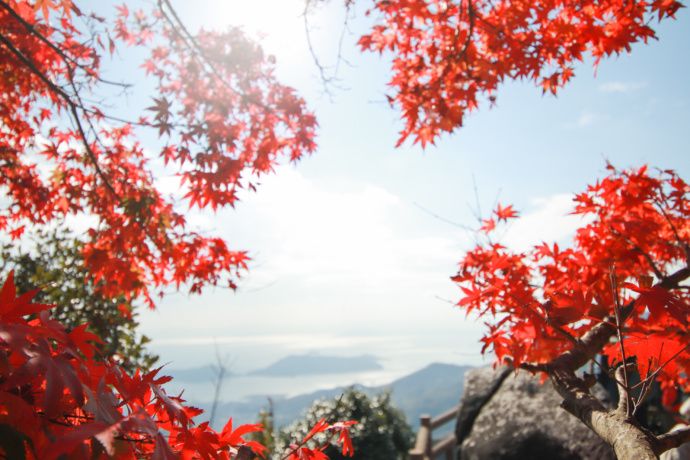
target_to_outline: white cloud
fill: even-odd
[[[297,334],[274,334],[270,335],[260,334],[248,336],[235,336],[213,337],[206,336],[188,337],[178,337],[156,340],[156,346],[195,345],[231,344],[238,346],[279,346],[294,350],[312,350],[322,348],[345,348],[406,338],[402,335],[381,337],[372,336],[364,337],[347,337],[324,333],[316,333],[311,335]]]
[[[200,298],[172,297],[163,301],[158,312],[141,312],[142,332],[152,338],[156,350],[166,356],[174,350],[195,345],[211,351],[214,343],[224,348],[253,354],[242,366],[249,368],[259,359],[267,361],[289,354],[323,350],[345,354],[370,350],[378,354],[389,348],[406,349],[409,334],[433,337],[444,331],[459,340],[448,353],[474,346],[483,328],[480,324],[466,321],[464,313],[450,305],[461,298],[459,288],[449,280],[469,246],[460,236],[446,231],[447,227],[421,229],[418,223],[418,210],[383,188],[353,181],[338,183],[313,181],[291,167],[281,167],[275,174],[264,178],[258,193],[246,196],[236,211],[203,216],[215,227],[211,232],[224,236],[233,249],[249,249],[254,260],[247,278],[235,295],[223,290],[209,290]],[[562,194],[532,201],[533,207],[511,225],[501,242],[516,251],[523,251],[543,241],[558,241],[569,238],[582,223],[580,217],[567,215],[573,208],[572,195]]]
[[[364,316],[373,322],[388,321],[394,316],[401,321],[460,321],[462,315],[438,298],[456,301],[459,295],[457,287],[449,280],[468,246],[467,241],[441,227],[438,231],[416,228],[417,210],[382,188],[353,181],[338,185],[311,181],[292,168],[282,167],[275,174],[265,178],[258,192],[246,197],[235,212],[219,213],[219,217],[201,215],[216,227],[211,232],[224,236],[232,249],[248,249],[253,260],[237,295],[230,298],[225,294],[204,295],[204,308],[179,323],[179,327],[222,328],[222,321],[213,326],[207,326],[228,313],[228,305],[242,305],[231,309],[233,324],[258,324],[269,314],[290,332],[299,324],[314,323],[327,311],[329,317],[338,318],[340,327],[355,327]],[[533,201],[533,209],[512,223],[501,242],[516,251],[524,251],[544,241],[551,242],[569,238],[582,223],[580,216],[567,216],[573,210],[572,195],[561,194]],[[191,299],[184,302],[191,308],[203,302]],[[167,320],[165,314],[155,320]]]
[[[566,127],[571,129],[576,128],[581,128],[592,124],[606,121],[610,119],[610,116],[593,112],[586,111],[582,111],[579,116],[575,122],[567,123],[565,125]]]
[[[436,235],[420,235],[409,232],[405,214],[415,212],[397,197],[382,188],[360,183],[349,183],[347,189],[340,189],[330,184],[318,184],[305,178],[296,170],[284,167],[264,181],[257,194],[247,197],[233,216],[236,223],[228,226],[228,239],[237,241],[238,233],[245,248],[259,250],[255,256],[258,266],[251,275],[254,286],[286,279],[310,287],[353,283],[361,287],[372,286],[397,279],[400,283],[416,267],[433,265],[430,261],[451,257],[450,250],[456,244],[453,240]]]
[[[565,243],[570,242],[577,228],[585,224],[588,220],[579,215],[570,215],[574,209],[573,194],[557,194],[547,198],[540,198],[532,200],[535,209],[516,220],[510,227],[501,242],[515,251],[526,251],[534,246],[545,242],[549,243],[554,242]]]
[[[615,92],[622,93],[626,93],[636,91],[643,88],[648,85],[644,82],[608,82],[610,83],[605,83],[598,86],[598,90],[601,92],[608,93]]]

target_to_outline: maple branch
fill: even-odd
[[[504,39],[508,39],[523,46],[526,51],[534,46],[527,41],[516,38],[513,34],[506,33],[506,31],[497,26],[498,25],[493,24],[483,17],[481,13],[475,11],[475,16],[477,20],[483,23],[491,29],[497,34]]]
[[[35,64],[10,42],[4,34],[0,33],[0,42],[8,48],[14,56],[30,70],[34,74],[47,85],[51,92],[59,96],[68,104],[72,118],[76,125],[88,156],[89,156],[97,173],[103,180],[106,186],[109,190],[117,199],[122,201],[109,182],[99,165],[96,156],[90,146],[79,117],[78,109],[86,110],[73,101],[71,97],[61,88],[54,83],[41,71],[35,65]]]
[[[468,36],[461,52],[465,59],[467,65],[470,66],[467,62],[467,56],[466,52],[469,47],[471,43],[472,37],[474,33],[475,22],[474,21],[475,16],[475,12],[473,7],[472,0],[467,0],[468,4],[467,11],[468,9],[468,21],[469,27],[468,32]]]
[[[110,115],[107,115],[97,110],[87,108],[84,104],[74,83],[73,70],[69,65],[70,62],[76,67],[80,68],[85,70],[89,77],[94,77],[94,74],[89,66],[83,65],[68,55],[56,45],[49,40],[42,34],[31,24],[25,20],[17,13],[4,1],[0,0],[0,5],[12,15],[17,21],[21,23],[30,34],[36,37],[56,53],[65,63],[70,72],[70,79],[76,96],[80,99],[79,108],[85,112],[94,115],[101,116],[106,119],[139,126],[154,127],[154,128],[159,126],[149,123],[143,123],[124,119]],[[133,85],[122,82],[115,82],[105,79],[98,75],[96,78],[101,82],[106,84],[128,88]],[[62,98],[69,97],[67,94],[61,94]],[[177,127],[177,124],[172,125]]]
[[[672,222],[670,218],[663,207],[662,207],[660,203],[656,202],[655,203],[661,212],[664,216],[670,227],[675,237],[677,242],[682,245],[685,244],[680,237],[678,233],[676,228]]]
[[[61,88],[52,82],[43,72],[39,70],[29,58],[25,56],[23,52],[14,46],[5,35],[0,32],[0,43],[6,46],[19,61],[29,68],[29,70],[41,79],[50,89],[50,90],[58,95],[69,103],[74,103],[71,100],[69,95]]]
[[[69,80],[79,104],[70,104],[71,110],[85,147],[95,167],[98,174],[102,179],[109,190],[121,204],[123,200],[115,190],[101,169],[97,161],[96,156],[87,141],[85,132],[76,111],[76,106],[80,107],[84,112],[88,112],[84,107],[83,101],[81,95],[76,86],[72,69],[70,67],[68,74]],[[95,139],[95,142],[99,144],[104,151],[109,150],[103,142],[96,129],[90,116],[85,118]],[[95,116],[100,116],[100,111],[97,115]]]
[[[575,337],[567,331],[552,322],[548,315],[544,317],[537,311],[532,308],[523,301],[515,296],[511,293],[506,293],[511,297],[525,308],[526,308],[545,322],[549,326],[561,334],[583,353],[587,355],[588,351],[579,338]],[[521,363],[521,368],[523,364],[525,364],[530,367],[523,367],[527,370],[548,372],[546,367],[543,365],[536,365],[528,363]],[[606,374],[610,377],[613,378],[613,377],[605,366],[600,363],[593,357],[584,362],[592,361]],[[499,287],[494,285],[494,287]]]
[[[82,68],[88,68],[80,64],[75,60],[66,54],[58,47],[50,41],[42,34],[36,30],[34,26],[28,22],[17,13],[4,1],[0,0],[0,6],[12,15],[16,21],[23,25],[29,34],[33,35],[45,44],[61,57],[62,60],[66,62],[70,62],[76,66]]]
[[[220,82],[224,86],[243,99],[261,108],[269,113],[273,112],[269,107],[247,95],[243,92],[234,88],[226,81],[208,58],[205,53],[188,30],[168,0],[157,0],[159,8],[164,19],[167,21],[175,35],[187,46],[193,57],[202,68],[210,68],[210,73],[214,75]],[[164,4],[170,11],[171,17],[165,10],[163,6]]]
[[[53,43],[35,28],[32,24],[27,21],[3,0],[0,0],[0,6],[10,13],[16,21],[23,25],[29,34],[33,35],[55,52],[65,63],[72,63],[74,66],[84,70],[90,77],[96,77],[101,82],[115,86],[119,86],[127,88],[132,86],[131,84],[120,82],[114,82],[95,75],[91,67],[80,63],[69,55],[65,54],[63,50]]]
[[[665,277],[657,284],[661,287],[667,290],[677,289],[683,287],[678,284],[686,279],[690,278],[690,258],[687,266],[683,268],[678,270],[671,275]]]
[[[449,224],[467,231],[473,232],[477,231],[467,226],[463,225],[442,217],[425,208],[416,202],[411,203],[424,212],[437,219]]]
[[[622,411],[623,407],[625,410],[626,417],[630,417],[632,404],[631,397],[629,390],[628,365],[625,353],[622,328],[625,321],[621,321],[620,312],[620,301],[618,289],[618,284],[614,265],[610,270],[610,279],[613,292],[614,302],[614,309],[616,321],[616,329],[621,352],[622,360],[623,364],[620,368],[616,370],[616,383],[620,385],[619,371],[622,372],[622,380],[624,384],[624,391],[620,390],[619,407]],[[624,398],[625,400],[625,406],[620,405]]]
[[[645,380],[632,387],[634,389],[641,385],[645,382],[651,382],[656,375],[666,366],[676,358],[682,353],[690,348],[690,344],[680,350],[671,357],[663,364],[654,371],[653,373],[649,374]],[[663,348],[663,342],[662,345]]]
[[[639,396],[635,402],[634,407],[632,412],[633,418],[637,410],[637,409],[641,407],[641,404],[644,400],[652,388],[652,382],[650,381],[646,381],[646,383],[642,388]]]
[[[561,407],[579,419],[614,449],[617,458],[636,459],[658,459],[652,447],[655,437],[651,432],[639,425],[635,419],[627,415],[625,406],[628,399],[621,396],[620,400],[624,406],[619,409],[607,410],[599,400],[590,393],[588,385],[592,382],[591,377],[583,379],[576,376],[573,369],[567,366],[571,364],[568,359],[561,359],[572,349],[545,365],[554,387],[563,399]],[[622,379],[617,379],[617,384]]]
[[[472,79],[471,67],[469,63],[466,51],[471,43],[472,37],[474,33],[474,28],[475,24],[474,19],[475,15],[474,10],[472,3],[472,0],[467,0],[468,4],[467,11],[468,9],[468,22],[469,26],[468,31],[468,35],[464,45],[458,56],[464,59],[467,70],[468,79]],[[449,63],[448,63],[444,73],[449,69]],[[460,9],[462,9],[462,0],[461,0]]]
[[[583,366],[599,352],[620,329],[609,321],[620,318],[623,323],[634,311],[634,300],[619,307],[616,317],[607,316],[607,320],[597,324],[580,338],[582,348],[578,347],[568,350],[544,365],[539,365],[539,370],[545,367],[557,391],[564,399],[562,407],[581,420],[614,448],[619,458],[656,458],[662,452],[690,441],[690,430],[684,430],[679,434],[669,434],[657,437],[642,427],[633,419],[627,415],[627,411],[607,411],[598,399],[589,393],[583,380],[575,376],[574,372]],[[690,277],[690,267],[686,267],[667,277],[658,284],[666,289]],[[653,453],[648,451],[646,442],[653,446]],[[628,405],[628,398],[621,396],[624,405]],[[630,452],[628,457],[620,455],[625,452]],[[617,384],[625,379],[617,378]]]
[[[342,57],[342,50],[345,33],[347,29],[349,20],[348,16],[351,3],[346,1],[346,12],[338,43],[338,49],[337,58],[334,71],[331,77],[326,76],[326,69],[321,63],[314,49],[310,31],[308,15],[309,9],[314,0],[306,0],[304,10],[302,15],[305,29],[305,35],[310,53],[314,63],[318,68],[325,92],[330,96],[332,95],[328,89],[328,84],[332,84],[339,89],[344,89],[332,82],[338,81],[337,76],[341,60],[350,66],[350,63]]]
[[[470,44],[474,29],[474,15],[471,0],[468,0],[468,8],[467,6],[469,21],[468,35],[462,48],[459,53],[455,57],[456,62],[461,56],[465,56],[467,50]],[[459,27],[462,23],[464,14],[463,3],[464,0],[460,0],[458,4],[458,28],[454,35],[452,48],[454,49],[457,45],[460,29]],[[445,75],[450,67],[450,61],[447,61],[443,74]]]
[[[507,292],[508,295],[523,306],[541,319],[549,326],[558,332],[562,335],[576,347],[580,347],[579,339],[575,337],[567,331],[563,329],[559,326],[554,323],[546,311],[546,316],[542,316],[539,312],[511,293]],[[501,288],[498,286],[494,285],[495,288]]]
[[[683,444],[690,442],[690,426],[687,426],[656,437],[652,442],[656,454],[659,455],[664,452],[673,448],[679,447]]]
[[[521,362],[519,367],[530,372],[534,374],[538,372],[548,372],[548,368],[545,364],[539,363],[531,363],[523,362],[522,364]],[[511,361],[511,362],[507,364],[512,364],[512,360],[509,360]]]
[[[81,137],[86,151],[91,160],[96,171],[103,181],[107,188],[119,202],[122,202],[122,198],[117,193],[100,167],[96,156],[88,142],[86,135],[77,111],[77,106],[71,102],[70,109],[73,118],[76,124]],[[94,132],[97,142],[101,143],[100,138],[95,132],[91,120],[87,118],[89,124]]]
[[[598,353],[605,346],[609,343],[610,338],[617,334],[617,328],[613,323],[617,318],[614,316],[609,315],[584,334],[579,340],[583,347],[582,349],[570,349],[554,359],[551,363],[556,363],[574,371],[582,367]],[[667,290],[678,288],[678,283],[690,278],[690,266],[680,269],[671,275],[665,277],[657,285]],[[621,306],[618,312],[618,316],[624,321],[634,312],[635,301],[632,300],[626,304]]]
[[[663,279],[663,274],[656,265],[656,264],[650,255],[635,243],[627,237],[619,233],[612,229],[614,233],[617,233],[629,244],[638,252],[644,256],[647,261],[650,265],[657,279]]]
[[[9,12],[17,21],[21,23],[30,34],[35,36],[52,50],[66,63],[70,73],[73,72],[68,63],[72,63],[74,66],[85,70],[89,77],[95,77],[90,67],[80,63],[68,55],[56,45],[49,40],[34,27],[17,13],[4,1],[0,0],[0,6]],[[74,79],[72,74],[70,78],[75,94],[80,100],[79,108],[86,113],[101,116],[106,119],[139,126],[154,127],[160,126],[149,123],[145,123],[128,120],[113,116],[104,114],[99,111],[87,108],[83,103],[74,84]],[[116,82],[105,79],[98,75],[96,78],[101,82],[106,84],[128,88],[132,86],[131,84],[122,82]],[[180,126],[180,124],[173,124],[173,126]]]
[[[632,363],[625,363],[625,362],[615,369],[615,380],[619,393],[618,410],[626,414],[627,418],[632,416],[632,410],[631,408],[634,403],[630,392],[630,388],[628,385],[628,370],[635,370],[635,365]]]

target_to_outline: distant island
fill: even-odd
[[[291,377],[304,375],[331,374],[372,371],[384,369],[378,362],[379,358],[372,355],[364,355],[353,357],[342,357],[324,356],[311,354],[309,355],[292,355],[282,359],[264,368],[244,374],[239,374],[232,372],[227,372],[226,377],[241,375],[263,376],[270,377]],[[174,369],[163,371],[169,374],[173,375],[176,380],[194,383],[206,382],[213,383],[217,378],[217,366],[210,364],[188,369]]]
[[[392,398],[395,405],[405,413],[414,430],[418,429],[420,414],[428,414],[435,416],[458,404],[463,390],[465,372],[472,367],[438,363],[434,363],[385,385],[370,387],[359,385],[354,386],[374,394],[387,389],[392,390]],[[338,397],[343,391],[344,387],[338,387],[287,398],[279,394],[265,395],[258,395],[241,402],[220,402],[216,422],[220,424],[231,417],[236,424],[256,423],[259,412],[267,406],[267,397],[271,396],[274,403],[275,422],[277,426],[285,426],[300,417],[301,413],[316,399]],[[294,355],[280,360],[265,368],[245,374],[272,377],[324,374],[378,370],[382,368],[376,356],[364,355],[350,358],[321,356],[313,355]],[[215,375],[212,364],[192,369],[168,371],[178,380],[193,382],[215,382]],[[201,408],[210,408],[213,402],[209,400],[190,401]],[[453,429],[453,424],[449,424],[443,429],[433,433],[442,438]],[[197,424],[208,420],[208,411],[197,418]],[[220,429],[222,425],[214,427]]]
[[[282,359],[272,364],[265,368],[251,372],[247,375],[289,377],[303,375],[347,373],[353,372],[374,371],[384,369],[378,362],[378,358],[371,355],[364,355],[353,357],[340,357],[313,355],[293,355]]]
[[[403,411],[415,431],[419,428],[419,418],[421,414],[429,414],[435,416],[459,404],[464,384],[464,373],[473,367],[434,363],[418,371],[396,380],[389,384],[372,387],[354,385],[374,395],[389,388],[392,392],[392,399],[396,406]],[[316,399],[335,398],[342,394],[344,386],[288,398],[273,395],[275,422],[277,426],[285,426],[300,417],[304,410]],[[261,409],[267,406],[266,396],[257,396],[246,402],[231,402],[221,403],[218,408],[218,420],[226,420],[231,416],[237,424],[255,423]],[[433,433],[437,436],[442,437],[451,432],[455,425],[451,423],[442,429]],[[209,407],[211,402],[194,402],[201,407]],[[199,416],[199,422],[206,420],[206,413]]]

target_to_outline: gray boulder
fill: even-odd
[[[468,371],[465,376],[465,383],[456,428],[456,435],[459,445],[458,458],[464,460],[506,460],[510,459],[529,460],[549,459],[570,460],[583,460],[588,459],[607,460],[616,458],[611,448],[579,420],[560,408],[561,397],[557,393],[549,380],[540,386],[538,376],[534,377],[526,371],[522,371],[516,376],[510,367],[503,366],[496,369],[489,367]],[[611,402],[603,387],[595,387],[592,392],[606,405],[611,406]]]

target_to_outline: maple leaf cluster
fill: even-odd
[[[159,1],[152,11],[131,13],[124,4],[113,19],[107,20],[92,13],[83,13],[72,0],[53,1],[0,0],[0,187],[9,204],[0,211],[0,229],[19,239],[27,225],[45,226],[70,216],[83,215],[95,222],[87,232],[90,239],[82,253],[95,284],[103,280],[100,294],[111,298],[124,293],[130,298],[142,297],[153,308],[152,293],[162,294],[164,286],[186,286],[196,294],[206,285],[226,284],[233,288],[248,259],[246,252],[230,250],[223,239],[205,236],[188,229],[185,217],[178,210],[181,206],[216,209],[236,203],[238,188],[254,189],[259,176],[271,172],[281,157],[293,162],[315,149],[316,119],[294,90],[275,81],[272,60],[237,27],[222,33],[203,31],[193,35],[187,30],[167,1]],[[121,87],[101,78],[102,60],[123,45],[143,48],[149,55],[141,65],[156,84],[154,102],[142,118],[128,122],[110,116],[94,96]],[[179,202],[163,195],[156,187],[151,158],[163,161],[179,179],[186,196]],[[157,130],[161,145],[159,152],[147,153],[137,139],[138,129]]]
[[[11,272],[0,293],[0,455],[4,458],[31,458],[45,460],[64,458],[74,459],[143,458],[166,459],[224,459],[251,460],[266,449],[261,444],[243,439],[244,435],[264,429],[259,425],[243,425],[234,429],[231,418],[219,434],[205,422],[195,426],[193,419],[204,411],[183,404],[185,400],[167,394],[163,386],[171,377],[159,376],[160,368],[143,374],[138,370],[131,376],[108,360],[94,360],[98,338],[86,330],[87,323],[69,330],[51,318],[48,310],[53,306],[30,302],[39,290],[28,292],[18,297]],[[343,455],[353,452],[347,426],[356,422],[340,422],[331,424],[323,419],[314,427],[305,440],[284,456],[289,460],[324,459],[323,447],[308,448],[303,445],[317,433],[329,432],[343,444]]]
[[[653,15],[661,19],[671,17],[684,5],[674,0],[644,0],[632,2],[625,0],[544,1],[524,0],[379,0],[367,14],[378,13],[379,19],[370,33],[361,37],[359,43],[360,49],[381,53],[392,52],[392,77],[389,84],[393,92],[388,101],[401,110],[405,125],[400,134],[398,146],[411,136],[423,146],[434,141],[441,134],[462,126],[465,115],[477,108],[481,97],[486,97],[493,104],[499,84],[508,79],[525,79],[533,81],[545,91],[555,94],[574,76],[574,63],[589,53],[594,59],[594,67],[603,57],[629,50],[633,43],[656,37],[649,23]]]
[[[511,362],[516,366],[549,363],[569,350],[582,351],[592,360],[596,353],[603,353],[612,365],[625,361],[634,362],[642,379],[655,378],[662,383],[664,404],[670,405],[675,401],[677,389],[687,389],[690,383],[689,323],[690,319],[690,289],[681,282],[690,277],[690,186],[672,171],[662,171],[656,176],[650,175],[646,167],[627,171],[617,171],[610,166],[611,174],[575,198],[575,213],[582,216],[590,222],[577,230],[572,247],[565,249],[544,243],[525,253],[516,253],[497,242],[480,245],[468,253],[460,264],[460,271],[452,279],[460,285],[464,295],[457,305],[487,320],[488,331],[482,340],[484,344],[482,352],[493,351],[501,362]],[[517,218],[510,208],[499,208],[495,213],[502,221]],[[483,227],[488,236],[496,235],[496,222],[490,218]]]

